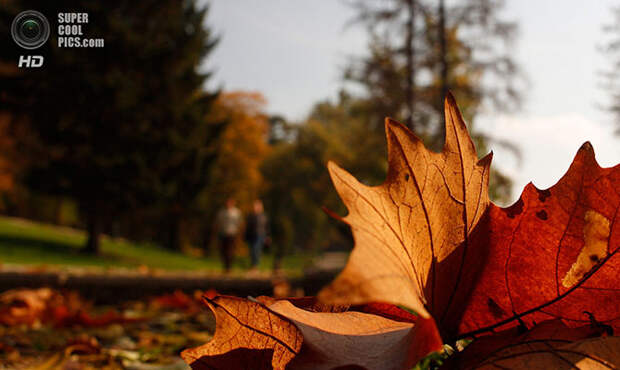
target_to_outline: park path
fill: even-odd
[[[168,293],[178,290],[189,292],[197,290],[205,291],[211,289],[221,294],[228,294],[243,297],[249,296],[274,295],[274,289],[284,289],[284,295],[314,295],[323,286],[333,279],[342,268],[347,257],[340,254],[326,253],[300,276],[273,275],[265,272],[250,274],[241,273],[229,275],[215,273],[185,272],[168,272],[144,270],[111,270],[107,271],[83,269],[72,269],[54,270],[49,268],[38,270],[36,268],[20,266],[3,266],[0,270],[0,292],[16,288],[32,288],[45,287],[78,291],[83,297],[102,304],[131,300]]]

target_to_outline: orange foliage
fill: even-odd
[[[266,100],[260,93],[239,91],[235,91],[221,94],[216,102],[212,119],[216,121],[227,120],[229,123],[222,136],[219,151],[220,155],[217,161],[212,179],[215,185],[213,195],[220,200],[230,196],[234,197],[244,209],[257,197],[263,182],[259,167],[268,152],[267,136],[268,130],[268,118],[264,111]]]

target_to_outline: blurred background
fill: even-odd
[[[606,0],[586,4],[582,1],[452,0],[349,0],[335,1],[264,0],[52,1],[0,0],[0,364],[41,369],[72,368],[187,369],[178,354],[182,349],[209,341],[216,324],[199,299],[204,294],[296,296],[313,294],[343,267],[353,243],[348,226],[327,216],[323,207],[342,215],[346,212],[329,179],[325,164],[331,159],[368,185],[381,184],[388,170],[383,118],[390,116],[409,126],[431,149],[440,150],[443,143],[443,99],[449,90],[456,96],[480,155],[494,151],[490,188],[493,201],[504,206],[517,200],[526,182],[549,188],[564,174],[582,142],[591,141],[601,166],[615,165],[620,157],[620,3]],[[50,21],[50,39],[37,50],[20,49],[11,36],[11,25],[18,13],[30,9],[39,11]],[[59,13],[88,13],[88,21],[80,24],[83,39],[103,40],[102,48],[60,47]],[[17,68],[22,55],[41,55],[45,64],[35,68]]]
[[[258,271],[280,270],[294,275],[316,262],[325,252],[350,250],[352,242],[348,228],[324,214],[323,207],[345,214],[326,170],[326,162],[332,159],[367,184],[380,184],[387,167],[383,120],[387,115],[405,123],[435,151],[443,144],[443,100],[447,91],[453,92],[469,126],[481,156],[493,149],[495,153],[490,192],[494,201],[504,206],[514,201],[527,181],[546,188],[560,179],[582,142],[591,140],[602,165],[612,165],[620,153],[617,136],[620,119],[618,75],[620,71],[620,12],[612,0],[585,7],[580,2],[472,0],[360,0],[307,2],[285,0],[243,1],[125,1],[102,2],[1,0],[0,13],[0,213],[0,261],[5,268],[26,265],[221,271],[217,215],[228,199],[234,199],[243,219],[252,213],[254,200],[261,199],[268,219],[267,236]],[[52,27],[49,41],[36,51],[45,57],[45,66],[35,69],[16,68],[21,50],[10,37],[10,24],[17,13],[32,8],[47,16]],[[88,12],[88,23],[83,25],[84,37],[104,38],[103,48],[58,48],[58,12]],[[235,234],[233,272],[242,273],[250,267],[250,251],[241,226]]]

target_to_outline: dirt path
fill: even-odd
[[[291,293],[283,295],[313,295],[336,275],[339,269],[314,269],[306,271],[302,277],[275,276],[267,273],[226,275],[185,272],[167,272],[126,270],[99,272],[86,270],[66,271],[37,271],[32,269],[20,268],[9,269],[5,267],[0,272],[0,292],[20,287],[30,288],[45,287],[78,291],[82,296],[99,304],[139,299],[143,297],[159,295],[179,290],[190,293],[196,290],[206,290],[213,289],[221,294],[229,294],[243,297],[247,296],[274,295],[274,287],[290,289]]]

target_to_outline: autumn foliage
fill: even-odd
[[[219,154],[214,167],[211,179],[212,183],[208,193],[211,202],[221,202],[228,197],[232,196],[244,207],[249,207],[258,196],[263,179],[260,170],[260,165],[268,153],[269,149],[266,138],[269,126],[267,115],[263,112],[267,100],[259,93],[252,92],[235,91],[221,93],[215,103],[212,121],[227,121],[228,124],[223,133],[220,141]]]
[[[23,288],[3,292],[0,296],[0,325],[9,326],[23,325],[34,326],[42,324],[50,324],[55,327],[79,326],[84,327],[99,327],[114,324],[122,324],[139,321],[139,319],[126,317],[116,311],[108,311],[99,315],[94,315],[90,312],[91,304],[82,300],[75,292],[69,292],[65,294],[48,288],[30,289]]]
[[[444,342],[458,351],[442,365],[449,369],[492,368],[528,369],[615,368],[620,364],[620,339],[613,336],[620,328],[620,260],[616,254],[620,245],[620,166],[599,168],[591,145],[587,142],[579,150],[567,173],[552,187],[542,191],[529,183],[516,203],[504,209],[489,202],[488,189],[491,154],[479,159],[460,113],[451,95],[445,101],[446,143],[441,153],[431,152],[408,128],[388,118],[386,122],[389,169],[386,181],[380,186],[368,187],[331,162],[328,166],[334,185],[350,213],[341,220],[350,225],[356,244],[342,273],[316,297],[277,300],[263,296],[254,300],[222,296],[204,299],[218,321],[214,339],[202,346],[184,351],[181,356],[195,369],[409,369],[430,352],[444,350]],[[463,339],[474,339],[463,350]]]

